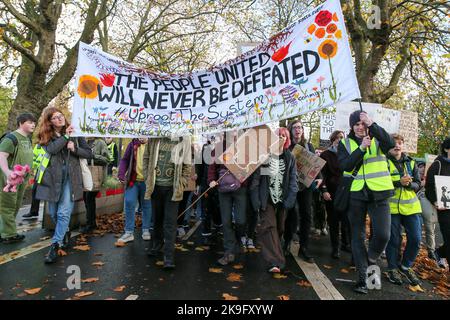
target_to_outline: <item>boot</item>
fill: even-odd
[[[63,240],[63,245],[60,247],[64,250],[68,248],[69,246],[70,239],[71,237],[71,233],[69,229],[65,234]]]
[[[59,244],[57,243],[53,243],[51,246],[49,251],[44,260],[46,264],[50,264],[56,262],[58,256]]]

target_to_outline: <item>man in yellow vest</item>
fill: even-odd
[[[390,150],[388,156],[388,165],[393,183],[395,188],[395,193],[393,197],[389,199],[391,215],[391,236],[386,249],[386,254],[388,265],[387,279],[392,283],[400,285],[403,283],[401,275],[404,275],[407,280],[411,285],[415,286],[421,283],[414,272],[411,268],[416,258],[420,248],[422,226],[420,216],[422,211],[420,202],[416,194],[420,187],[420,181],[418,169],[413,159],[403,153],[404,137],[395,133],[392,137],[396,143],[395,147]],[[402,240],[402,225],[405,229],[406,233],[407,243],[400,264],[399,263],[399,256]]]
[[[359,293],[367,294],[369,289],[381,289],[381,284],[379,268],[375,263],[385,249],[390,237],[391,218],[388,199],[394,195],[394,187],[389,172],[385,155],[395,145],[392,139],[386,131],[371,120],[367,113],[360,111],[355,111],[350,115],[349,122],[351,130],[347,138],[342,140],[338,147],[338,161],[346,181],[353,176],[354,178],[350,186],[350,198],[347,213],[351,225],[352,241],[352,252],[358,275],[357,283],[353,290]],[[374,231],[371,237],[368,250],[365,245],[366,235],[366,217],[368,211]],[[369,264],[371,273],[368,277],[367,273]]]

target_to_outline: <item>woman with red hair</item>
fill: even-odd
[[[296,178],[296,161],[289,149],[291,143],[289,131],[285,128],[278,128],[277,133],[283,141],[280,145],[279,155],[272,154],[266,163],[257,169],[250,180],[250,194],[252,207],[258,214],[260,220],[257,229],[257,240],[261,247],[262,256],[268,264],[268,271],[272,273],[279,273],[285,266],[285,259],[282,248],[280,239],[284,231],[285,215],[286,211],[294,206],[298,189]]]

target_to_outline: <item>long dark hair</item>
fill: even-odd
[[[304,129],[302,121],[299,119],[297,119],[288,124],[288,129],[290,133],[291,139],[292,144],[294,144],[294,138],[293,126],[297,123],[298,123],[302,124],[303,130],[300,141],[300,144],[305,147],[307,142],[307,141],[304,135]]]
[[[56,136],[55,132],[55,128],[51,122],[51,119],[55,113],[60,113],[64,115],[63,112],[57,108],[53,107],[48,107],[44,109],[44,110],[41,116],[40,122],[40,126],[38,136],[38,143],[44,146],[48,145],[51,139]],[[65,115],[65,124],[61,132],[62,136],[66,133],[66,129],[70,124]]]

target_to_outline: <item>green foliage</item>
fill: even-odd
[[[13,101],[12,95],[13,97],[12,91],[11,89],[5,88],[0,87],[0,134],[2,134],[6,131],[9,113],[14,100]]]

